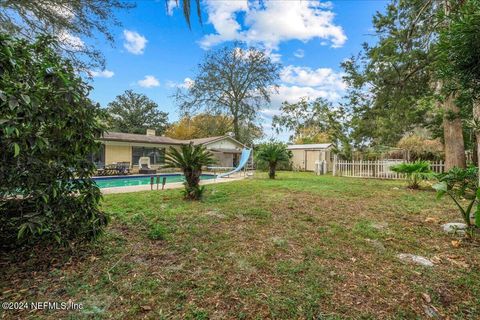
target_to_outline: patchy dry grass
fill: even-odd
[[[451,242],[459,239],[441,232],[440,224],[459,220],[454,207],[446,200],[436,201],[434,192],[406,190],[401,182],[339,178],[327,176],[317,177],[308,173],[280,173],[277,181],[271,181],[259,174],[256,179],[209,186],[205,201],[198,203],[183,202],[178,190],[156,191],[105,196],[103,207],[113,218],[106,235],[90,246],[77,249],[72,256],[54,251],[4,256],[0,259],[1,277],[1,301],[72,301],[83,304],[83,311],[23,311],[19,312],[3,311],[0,318],[93,319],[269,319],[423,319],[434,311],[440,318],[459,319],[480,319],[480,249],[477,243]],[[433,268],[404,264],[395,257],[399,253],[410,253],[424,256],[436,262]]]

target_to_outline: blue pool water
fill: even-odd
[[[151,180],[150,174],[145,176],[126,176],[104,177],[98,177],[94,179],[99,188],[106,188],[117,187],[130,186],[145,185],[149,185]],[[156,183],[157,176],[160,177],[160,185],[162,182],[164,176],[166,179],[166,183],[180,182],[184,182],[184,176],[180,174],[161,174],[159,175],[155,175],[154,184]],[[201,175],[201,180],[206,180],[215,178],[215,175],[207,174]]]

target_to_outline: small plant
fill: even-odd
[[[182,192],[185,198],[190,199],[201,199],[203,196],[205,189],[205,187],[203,186],[194,186],[190,187],[186,186],[184,190]]]
[[[272,141],[273,142],[266,143],[260,146],[256,156],[257,162],[264,163],[268,164],[269,172],[269,179],[275,179],[276,170],[278,165],[288,163],[292,155],[290,151],[287,148],[286,144]]]
[[[432,187],[437,191],[437,197],[440,198],[446,194],[452,199],[458,208],[467,227],[467,234],[471,237],[473,234],[475,227],[480,227],[480,206],[479,202],[480,196],[480,190],[478,186],[478,168],[473,166],[465,169],[455,167],[445,173],[438,175],[439,182]],[[460,203],[463,199],[467,200],[467,206],[465,207]]]
[[[408,182],[408,188],[413,189],[419,189],[421,180],[426,180],[430,179],[434,177],[434,173],[430,170],[430,163],[427,161],[416,161],[412,163],[403,163],[396,165],[392,166],[390,169],[395,172],[405,174],[407,178]]]
[[[200,177],[202,173],[202,167],[211,165],[216,162],[211,153],[203,146],[191,144],[181,146],[180,150],[170,147],[169,152],[166,156],[165,161],[166,162],[165,167],[170,168],[178,168],[183,171],[185,178],[185,184],[184,197],[188,200],[200,200],[204,192],[204,187],[199,187]]]
[[[167,228],[166,228],[162,225],[158,224],[154,224],[156,225],[153,225],[148,234],[148,238],[152,239],[153,240],[163,240],[165,239],[168,232]]]

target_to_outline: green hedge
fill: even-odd
[[[98,105],[93,104],[88,95],[91,88],[85,83],[69,62],[58,55],[55,49],[56,44],[50,37],[40,37],[35,44],[0,33],[0,205],[0,249],[53,241],[64,244],[91,239],[98,235],[107,222],[107,218],[99,208],[101,193],[91,178],[96,167],[87,158],[99,149],[99,144],[95,141],[103,132],[103,113]]]

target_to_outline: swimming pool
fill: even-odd
[[[125,176],[103,177],[99,177],[93,178],[99,188],[123,187],[127,186],[150,185],[151,175],[147,175],[143,176]],[[160,177],[160,184],[161,184],[164,176],[166,179],[166,183],[180,182],[184,182],[184,176],[180,174],[158,174],[153,176],[155,177],[154,184],[156,185],[157,176]],[[208,174],[204,174],[199,177],[203,180],[214,179],[215,175]]]

